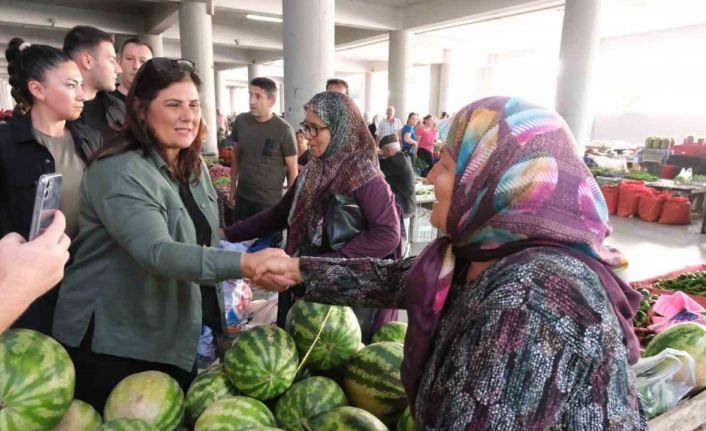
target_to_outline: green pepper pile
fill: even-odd
[[[655,283],[651,286],[654,288],[673,291],[681,291],[687,294],[702,296],[706,297],[706,271],[700,271],[698,272],[694,272],[681,274],[677,278],[668,280],[662,280]]]
[[[641,293],[642,296],[638,310],[633,320],[633,326],[636,328],[645,328],[650,325],[650,323],[648,315],[648,311],[653,304],[659,299],[659,295],[653,294],[646,289],[642,288],[638,288],[637,291]]]

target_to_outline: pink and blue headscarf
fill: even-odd
[[[556,113],[514,98],[494,97],[477,101],[463,108],[453,119],[446,140],[446,150],[456,163],[452,201],[447,221],[447,235],[431,243],[417,259],[409,274],[407,288],[407,305],[410,322],[405,345],[405,358],[402,368],[403,382],[412,400],[416,395],[416,389],[432,346],[438,320],[453,281],[457,259],[482,262],[501,258],[527,248],[546,246],[559,246],[577,255],[598,274],[624,332],[632,362],[639,357],[639,345],[632,329],[631,321],[639,302],[639,296],[607,269],[625,265],[622,255],[605,247],[602,242],[611,232],[607,207],[597,184],[580,156],[574,139],[564,120]]]

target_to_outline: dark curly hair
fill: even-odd
[[[7,68],[11,87],[11,94],[16,102],[15,110],[23,114],[27,113],[32,107],[34,100],[28,86],[29,81],[33,80],[43,82],[47,73],[62,64],[71,61],[70,57],[62,51],[47,45],[30,45],[21,38],[15,37],[9,43],[5,53],[8,64]]]
[[[136,75],[126,100],[126,128],[123,133],[123,137],[99,150],[92,156],[91,161],[117,155],[133,150],[140,150],[145,157],[153,150],[161,153],[160,148],[146,122],[143,118],[149,105],[158,95],[161,91],[178,82],[191,81],[200,89],[201,80],[193,66],[186,65],[183,60],[179,61],[162,58],[153,58],[141,66]],[[201,151],[207,132],[206,122],[202,119],[196,136],[191,146],[179,152],[177,164],[174,168],[174,176],[181,181],[192,181],[198,184],[202,166]],[[155,62],[163,63],[172,61],[172,67],[165,69],[154,67]]]

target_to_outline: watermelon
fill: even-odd
[[[338,407],[347,405],[347,401],[342,389],[332,380],[325,377],[311,377],[294,384],[277,402],[274,410],[275,416],[280,426],[290,431],[304,431],[301,419],[314,417]]]
[[[216,401],[220,399],[237,395],[237,391],[233,385],[229,382],[227,376],[221,368],[202,373],[193,381],[186,394],[186,419],[188,424],[193,426],[198,418],[203,412],[208,407]]]
[[[141,419],[133,418],[122,418],[107,422],[100,427],[97,431],[158,431],[158,428],[151,424]]]
[[[389,431],[388,427],[371,413],[359,408],[344,406],[318,416],[310,420],[306,420],[304,428],[308,431]]]
[[[369,345],[354,355],[346,366],[343,386],[347,397],[351,405],[365,409],[390,426],[394,425],[407,405],[407,398],[401,382],[400,371],[403,354],[403,345],[395,342],[381,342]]]
[[[373,336],[371,340],[373,344],[374,343],[386,341],[398,342],[404,345],[404,341],[407,329],[407,323],[401,322],[389,322],[381,327]]]
[[[409,407],[408,406],[400,417],[397,422],[396,431],[416,431],[416,426]]]
[[[242,396],[235,396],[218,400],[204,411],[197,421],[194,430],[197,431],[232,431],[249,430],[256,427],[276,427],[277,425],[275,418],[266,405],[255,399]]]
[[[690,322],[676,325],[671,327],[655,336],[649,343],[643,356],[647,357],[655,355],[667,348],[685,351],[691,355],[694,360],[696,368],[695,372],[696,382],[695,392],[706,387],[706,327],[697,323]]]
[[[332,311],[323,329],[319,338],[307,359],[307,365],[317,371],[328,370],[345,364],[358,349],[361,342],[361,330],[356,316],[350,307],[333,306],[298,300],[289,311],[286,322],[287,331],[291,334],[299,350],[302,359],[314,341],[330,307]]]
[[[141,419],[153,425],[160,431],[174,431],[180,427],[184,414],[184,394],[179,384],[170,376],[160,371],[147,371],[128,376],[119,383],[111,392],[107,400],[104,412],[106,422],[116,419],[125,418],[134,418]]]
[[[95,431],[102,425],[102,418],[92,406],[80,400],[74,399],[71,404],[66,414],[62,420],[54,429],[54,431]]]
[[[245,431],[286,431],[282,429],[281,428],[267,427],[255,427],[253,428],[247,428],[247,430]]]
[[[290,387],[295,378],[298,365],[298,355],[295,343],[285,331],[275,326],[260,326],[242,334],[231,348],[225,353],[225,371],[229,379],[234,386],[245,395],[260,400],[269,400],[282,394]]]
[[[75,383],[75,372],[73,364],[65,349],[55,340],[38,332],[26,329],[14,329],[6,332],[0,336],[0,431],[41,431],[52,430],[62,419],[68,410],[73,398]]]

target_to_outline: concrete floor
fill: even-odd
[[[613,227],[613,234],[606,240],[606,244],[617,248],[628,258],[629,266],[625,274],[626,278],[631,281],[636,281],[649,278],[680,269],[688,265],[706,264],[706,235],[700,235],[700,220],[694,219],[691,226],[670,226],[644,222],[636,218],[623,218],[612,216],[611,220]],[[418,255],[428,243],[412,243],[411,255]]]

